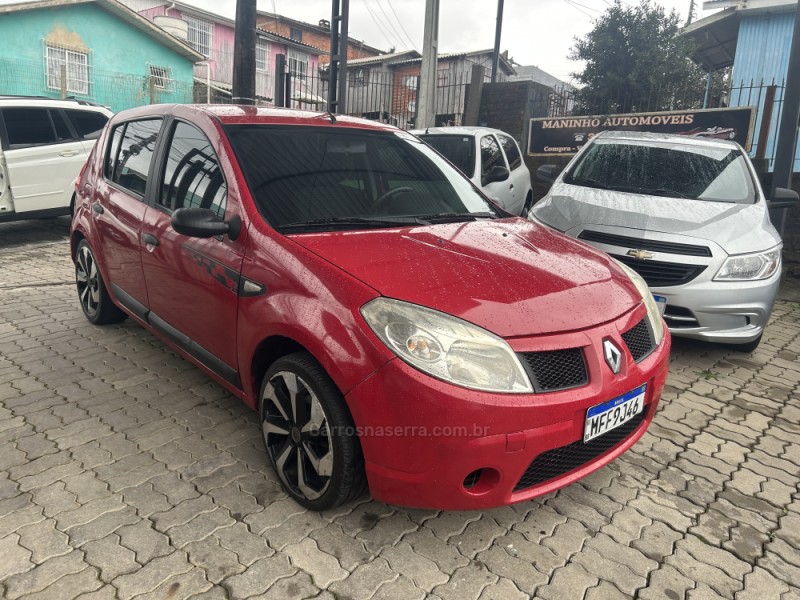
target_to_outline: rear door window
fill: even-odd
[[[95,140],[99,138],[101,132],[108,120],[107,116],[99,112],[95,112],[76,110],[68,110],[66,113],[80,139],[91,140]]]
[[[522,165],[522,159],[515,141],[510,136],[499,134],[498,137],[509,164],[509,169],[514,170]]]
[[[481,152],[481,172],[483,177],[487,176],[494,166],[500,166],[505,167],[503,156],[496,140],[493,135],[486,135],[481,138],[480,144]]]
[[[153,155],[163,119],[147,119],[127,123],[121,136],[118,146],[115,146],[122,126],[118,126],[112,134],[107,157],[106,173],[114,183],[140,197],[144,197],[150,173]]]
[[[47,108],[4,108],[2,112],[8,138],[9,150],[56,143],[57,139],[56,133]]]
[[[58,110],[51,110],[50,113],[58,140],[62,142],[74,141],[74,137],[68,126],[62,113]]]

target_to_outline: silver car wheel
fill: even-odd
[[[284,484],[295,493],[309,500],[319,499],[328,488],[333,471],[334,462],[333,443],[328,421],[320,401],[303,379],[288,371],[279,371],[272,376],[264,389],[261,400],[262,410],[262,430],[269,457],[276,471]]]
[[[100,308],[100,288],[99,275],[96,263],[92,254],[88,246],[82,246],[78,251],[76,266],[76,280],[79,298],[83,309],[90,318],[96,316]]]

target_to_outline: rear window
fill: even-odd
[[[686,144],[603,139],[594,141],[565,177],[564,182],[568,184],[647,195],[707,201],[748,204],[756,201],[756,192],[746,158],[737,147],[704,147]]]
[[[66,113],[78,135],[80,139],[94,140],[98,139],[104,127],[108,120],[108,117],[101,113],[95,112],[75,110],[68,110]]]
[[[162,122],[160,118],[134,121],[116,127],[112,134],[106,161],[105,171],[112,181],[140,197],[144,197],[156,143]]]
[[[441,154],[457,167],[460,171],[469,177],[473,177],[475,168],[475,141],[473,136],[447,135],[421,135],[419,137]]]

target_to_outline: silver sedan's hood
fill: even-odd
[[[681,235],[718,244],[727,254],[738,254],[768,249],[780,243],[780,237],[772,225],[763,201],[756,204],[734,204],[642,195],[569,185],[559,181],[554,183],[548,195],[533,207],[532,213],[535,218],[556,229],[570,233],[597,225]]]

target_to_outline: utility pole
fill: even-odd
[[[691,25],[696,15],[696,0],[690,0],[690,4],[688,17],[686,22],[686,26]]]
[[[256,38],[256,0],[237,0],[235,28],[234,53],[234,65],[232,87],[232,99],[234,103],[251,105],[255,104]]]
[[[416,104],[415,128],[426,128],[435,124],[436,106],[436,97],[438,42],[439,0],[426,0],[423,47],[423,53],[419,84],[419,92]]]
[[[793,35],[790,52],[787,79],[778,135],[771,191],[773,197],[777,187],[790,188],[796,153],[798,128],[798,123],[800,119],[800,2],[795,11],[795,18]],[[776,229],[782,234],[784,227],[787,209],[779,210],[775,224]]]
[[[346,109],[347,85],[347,62],[349,13],[349,0],[332,0],[332,9],[330,43],[329,81],[328,92],[328,110],[332,113],[345,113]]]
[[[500,51],[500,47],[502,27],[504,0],[498,0],[496,28],[491,77],[491,82],[495,83],[497,79],[497,74],[499,66]]]

